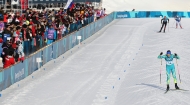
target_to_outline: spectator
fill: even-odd
[[[39,24],[37,24],[36,31],[36,44],[37,50],[40,49],[40,44],[41,46],[40,40],[41,42],[42,34],[41,25]]]
[[[7,39],[7,37],[12,37],[13,35],[12,31],[11,33],[11,29],[10,26],[11,28],[10,24],[7,24],[5,29],[4,30],[2,34],[2,38],[5,43]]]
[[[10,50],[11,51],[14,52],[14,49],[12,47],[12,39],[11,38],[7,38],[7,41],[3,43],[2,48],[2,52],[1,54],[3,65],[5,61],[5,59],[8,55]]]
[[[54,42],[57,36],[55,29],[54,30],[53,25],[50,25],[48,29],[45,34],[47,35],[45,35],[46,37],[47,44],[50,44]]]
[[[0,39],[0,43],[3,43],[3,39],[1,37]]]
[[[0,8],[0,20],[4,19],[3,18],[3,16],[4,12],[2,8]]]
[[[8,12],[4,13],[4,21],[5,27],[8,21],[8,17],[7,13]]]
[[[0,19],[0,35],[2,35],[3,30],[4,32],[4,27],[5,27],[4,23],[2,19]]]
[[[13,56],[14,52],[13,54],[13,51],[9,51],[6,57],[5,56],[5,61],[3,65],[3,68],[6,68],[14,64],[15,64],[15,60]]]
[[[64,32],[62,32],[64,28],[64,26],[62,22],[61,23],[60,21],[59,26],[57,34],[58,32],[57,36],[58,34],[58,39],[61,39],[62,37],[63,34],[64,36]]]
[[[32,40],[31,36],[32,38],[32,33],[31,29],[28,28],[26,24],[24,24],[21,30],[22,36],[22,40],[25,41],[31,41]]]
[[[20,40],[21,31],[21,27],[19,26],[16,27],[16,33],[15,31],[13,35],[14,39],[14,43],[16,43],[16,41]]]
[[[105,17],[106,15],[106,9],[104,7],[103,14]]]
[[[18,61],[24,62],[22,61],[24,61],[24,57],[25,55],[23,51],[23,47],[21,39],[20,41],[17,41],[16,45],[17,43],[17,47],[16,51],[18,54]]]
[[[101,15],[101,10],[97,10],[96,14],[97,20],[100,19]]]
[[[11,15],[8,15],[7,23],[10,24],[12,21],[13,20]]]

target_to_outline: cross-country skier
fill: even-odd
[[[167,82],[167,87],[166,91],[167,91],[171,88],[169,87],[170,79],[170,73],[172,73],[174,79],[175,87],[176,89],[180,89],[179,88],[177,84],[177,81],[175,67],[173,61],[174,58],[179,59],[179,57],[175,52],[174,55],[170,53],[172,52],[169,50],[168,50],[165,55],[161,55],[164,53],[162,51],[158,57],[158,59],[160,59],[164,58],[166,62],[166,68]]]
[[[178,23],[179,25],[182,30],[181,21],[181,17],[177,16],[175,17],[176,23],[176,28],[178,28]]]
[[[163,27],[164,26],[165,26],[164,29],[164,34],[165,32],[165,31],[167,25],[167,21],[169,24],[169,20],[165,15],[163,19],[161,19],[161,22],[162,26],[159,32],[161,32]],[[162,21],[163,21],[163,22],[162,23]]]

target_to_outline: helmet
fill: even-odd
[[[166,54],[171,54],[171,51],[169,50],[167,50]]]

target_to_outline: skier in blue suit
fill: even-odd
[[[176,28],[178,28],[178,23],[179,25],[182,30],[181,21],[181,17],[177,16],[176,15],[175,21],[176,19]]]
[[[166,68],[167,82],[167,90],[166,88],[167,92],[170,88],[169,86],[170,80],[170,73],[172,73],[174,79],[175,87],[176,89],[180,89],[179,88],[177,84],[177,81],[175,67],[173,61],[174,58],[179,59],[179,57],[176,53],[172,54],[171,55],[171,51],[169,49],[166,54],[167,55],[162,55],[163,53],[162,51],[158,57],[158,59],[160,59],[164,58],[166,62]]]

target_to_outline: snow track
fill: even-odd
[[[161,51],[165,53],[169,49],[173,53],[177,53],[181,58],[178,62],[181,75],[182,83],[180,84],[178,79],[178,86],[183,89],[189,90],[190,74],[189,68],[190,38],[189,34],[190,32],[190,19],[182,19],[184,29],[176,29],[170,25],[170,30],[165,33],[156,33],[160,28],[160,18],[155,19],[129,19],[115,20],[110,24],[94,35],[85,41],[83,45],[75,47],[72,51],[73,53],[68,52],[57,59],[49,62],[40,70],[37,71],[30,76],[21,81],[16,83],[0,93],[3,95],[0,98],[0,105],[174,105],[189,105],[190,92],[186,91],[185,92],[177,91],[170,91],[166,94],[164,94],[166,87],[165,62],[163,60],[162,73],[162,84],[160,84],[160,79],[159,75],[160,71],[160,61],[156,58]],[[174,88],[173,78],[171,78],[170,88]],[[170,19],[172,24],[174,20]],[[47,68],[44,71],[43,68]]]

